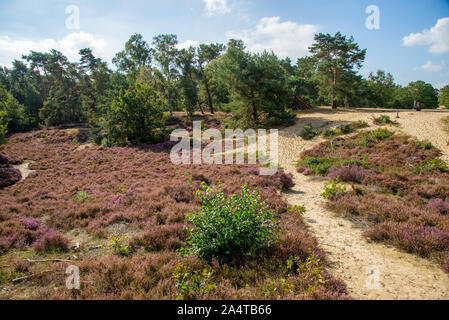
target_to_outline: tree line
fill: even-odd
[[[298,59],[295,64],[289,58],[280,59],[273,52],[253,53],[247,51],[242,41],[233,39],[226,44],[212,43],[178,50],[178,37],[172,34],[158,35],[149,43],[139,34],[134,34],[126,43],[124,49],[116,54],[112,61],[114,70],[109,67],[108,63],[95,56],[90,48],[79,50],[80,60],[72,63],[60,52],[55,50],[45,53],[31,51],[20,60],[13,60],[12,68],[0,67],[0,135],[30,130],[44,126],[55,126],[78,123],[87,123],[94,130],[100,132],[104,143],[111,144],[143,143],[157,140],[166,133],[165,123],[168,117],[172,117],[174,111],[185,111],[190,119],[197,112],[213,114],[218,111],[230,113],[229,125],[242,127],[273,126],[293,120],[292,110],[309,108],[319,105],[330,105],[334,108],[341,107],[366,107],[411,108],[418,102],[422,108],[438,108],[439,92],[428,83],[417,81],[403,87],[395,83],[392,75],[380,70],[364,79],[359,72],[366,57],[366,49],[362,50],[352,37],[347,37],[338,32],[334,35],[320,33],[315,36],[315,42],[310,48],[310,56]],[[448,86],[441,90],[440,103],[448,105]]]

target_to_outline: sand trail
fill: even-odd
[[[320,178],[303,176],[295,171],[295,164],[301,152],[310,148],[322,141],[321,137],[310,141],[305,141],[299,135],[305,123],[311,123],[315,126],[330,127],[351,121],[366,120],[372,125],[370,118],[377,110],[356,109],[333,112],[326,108],[319,108],[301,115],[294,126],[279,131],[279,159],[281,167],[294,175],[295,186],[291,192],[285,193],[285,198],[293,205],[305,205],[307,209],[305,216],[306,221],[312,231],[317,237],[322,248],[327,252],[330,263],[330,272],[347,283],[349,292],[355,299],[449,299],[449,275],[445,274],[437,265],[429,261],[382,244],[370,242],[362,235],[363,231],[350,221],[337,216],[331,211],[325,208],[325,200],[320,197],[326,180]],[[386,112],[390,117],[400,123],[401,127],[397,129],[423,140],[427,139],[444,152],[442,159],[449,160],[449,149],[446,145],[447,137],[438,122],[442,117],[449,116],[449,112],[414,112],[407,110],[400,113],[400,118],[396,119],[396,112]],[[375,280],[378,274],[378,287]]]

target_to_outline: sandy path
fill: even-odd
[[[307,209],[305,216],[307,223],[319,240],[321,246],[328,254],[330,262],[330,270],[333,274],[346,282],[350,293],[355,299],[449,299],[449,276],[442,271],[437,265],[413,255],[401,252],[394,248],[381,244],[369,242],[362,235],[362,230],[349,221],[339,217],[324,207],[325,200],[320,197],[325,181],[319,178],[312,178],[296,173],[294,164],[298,159],[301,152],[310,148],[321,141],[319,137],[311,141],[305,141],[299,135],[304,124],[311,123],[315,126],[332,126],[348,121],[369,120],[374,111],[357,110],[343,111],[334,114],[327,109],[318,109],[301,116],[294,126],[281,130],[279,134],[279,157],[280,165],[288,172],[293,174],[296,185],[292,191],[285,194],[285,198],[293,205],[305,205]],[[427,139],[444,152],[443,158],[449,160],[449,150],[446,146],[447,136],[438,124],[439,119],[449,114],[437,112],[424,112],[420,113],[405,111],[400,114],[401,130],[407,133],[418,137],[422,140]],[[377,288],[367,286],[367,280],[374,278],[378,270],[379,284]],[[374,275],[368,276],[368,270],[374,270]],[[396,113],[388,113],[392,118],[396,118]]]

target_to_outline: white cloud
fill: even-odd
[[[20,59],[22,55],[27,54],[31,51],[47,52],[53,49],[60,51],[67,56],[70,61],[78,61],[79,57],[78,53],[80,49],[87,48],[91,48],[96,56],[104,56],[107,44],[105,40],[100,38],[96,38],[93,34],[82,32],[76,32],[68,35],[64,38],[60,40],[56,40],[52,38],[37,40],[14,40],[7,36],[0,36],[0,64],[9,65],[13,59]]]
[[[420,67],[423,70],[429,72],[433,72],[440,71],[444,68],[445,64],[445,61],[441,61],[440,64],[433,65],[432,61],[427,61],[425,64]]]
[[[191,40],[187,40],[187,41],[178,44],[177,47],[178,50],[187,49],[192,46],[193,47],[197,47],[199,45],[198,41]]]
[[[419,33],[413,33],[403,38],[403,43],[405,46],[422,45],[430,46],[429,49],[430,52],[436,54],[443,54],[449,52],[449,17],[445,17],[438,20],[435,26],[433,26],[430,30],[426,29]]]
[[[261,19],[253,29],[235,33],[232,32],[227,34],[227,37],[243,40],[249,51],[259,53],[265,50],[270,52],[273,51],[282,58],[289,57],[294,59],[305,56],[309,53],[309,48],[314,41],[314,36],[319,29],[319,25],[303,24],[299,24],[289,21],[281,22],[279,17],[266,17]]]
[[[208,16],[211,16],[215,14],[225,14],[230,12],[231,8],[228,7],[227,0],[203,0],[205,4],[205,11]]]

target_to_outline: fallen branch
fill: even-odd
[[[48,270],[41,272],[41,273],[29,275],[30,276],[26,276],[10,280],[15,284],[18,283],[22,281],[27,280],[36,276],[37,276],[47,273],[52,272],[49,270]]]
[[[27,259],[28,262],[33,263],[51,262],[72,262],[72,260],[58,259],[49,259],[39,260],[35,260]]]

